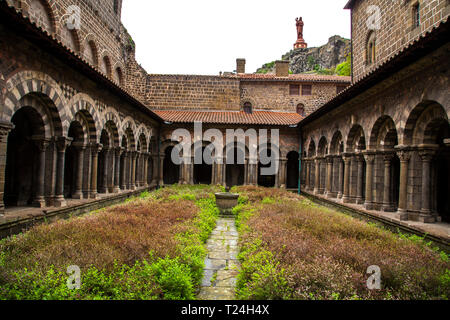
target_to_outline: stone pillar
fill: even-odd
[[[53,202],[54,206],[59,208],[67,206],[67,203],[64,197],[64,181],[65,159],[65,153],[67,148],[73,140],[72,138],[60,137],[56,139],[57,155],[57,163],[56,182],[56,186],[55,197]]]
[[[364,155],[366,163],[366,183],[365,198],[364,206],[366,210],[373,210],[373,179],[374,171],[375,153],[365,152]]]
[[[103,174],[101,178],[101,186],[97,189],[99,189],[99,193],[103,194],[107,194],[108,192],[108,188],[107,184],[108,184],[107,180],[108,174],[108,157],[110,149],[111,148],[105,147],[107,148],[103,148],[103,160],[102,165]]]
[[[311,167],[310,165],[310,161],[309,159],[305,159],[306,170],[305,176],[306,174],[305,188],[306,190],[310,190],[310,171]]]
[[[359,204],[364,204],[363,192],[364,172],[364,159],[362,155],[356,155],[355,159],[357,163],[357,182],[356,203]]]
[[[142,167],[141,162],[142,158],[142,154],[139,150],[137,153],[136,151],[135,169],[135,175],[134,173],[135,179],[135,184],[136,188],[142,187],[141,186],[141,179]]]
[[[320,191],[320,159],[316,157],[314,160],[315,164],[315,171],[314,194],[318,194]]]
[[[342,198],[344,203],[348,203],[351,202],[350,193],[350,173],[351,167],[350,169],[351,163],[352,155],[347,153],[343,155],[344,165],[344,179],[343,190],[344,188],[343,194],[343,198]]]
[[[93,199],[97,199],[98,197],[97,178],[98,180],[98,155],[102,148],[102,144],[92,144],[91,147],[92,164],[91,181],[91,187],[90,198]]]
[[[123,155],[123,164],[121,167],[121,172],[122,180],[120,188],[123,191],[127,189],[127,183],[126,170],[128,161],[127,156],[128,158],[128,152],[124,150],[122,153]]]
[[[400,220],[408,220],[407,205],[407,193],[408,177],[409,163],[411,156],[411,152],[407,148],[400,146],[396,147],[398,156],[400,160],[400,179],[399,202],[397,215]]]
[[[159,160],[158,155],[152,155],[152,167],[153,165],[152,172],[152,179],[151,186],[153,187],[157,185],[158,183],[158,178],[160,173],[159,166],[160,161]]]
[[[14,128],[13,124],[8,122],[0,121],[0,216],[4,214],[5,209],[4,202],[5,179],[6,169],[7,147],[8,136],[9,132]]]
[[[73,144],[77,151],[78,152],[77,157],[77,167],[75,181],[75,191],[73,195],[72,193],[72,198],[75,199],[83,199],[82,187],[83,175],[84,155],[84,151],[86,148],[85,144],[79,143],[73,143]]]
[[[46,207],[46,203],[44,195],[45,193],[45,171],[46,157],[45,159],[46,151],[50,141],[46,139],[40,138],[33,138],[35,144],[38,150],[38,162],[36,176],[37,177],[36,182],[36,192],[35,197],[33,201],[33,206],[40,208]]]
[[[422,194],[421,209],[419,217],[419,221],[426,223],[432,223],[436,221],[436,217],[432,216],[431,199],[431,161],[435,153],[437,148],[432,145],[420,145],[419,148],[419,155],[422,161]]]
[[[120,160],[123,149],[122,147],[116,147],[114,151],[115,161],[114,166],[115,164],[114,173],[114,184],[113,193],[119,193],[120,191],[120,170],[122,169],[120,165]]]
[[[329,198],[333,197],[332,188],[332,184],[333,164],[333,157],[332,155],[328,155],[326,158],[326,181],[325,196]]]
[[[160,162],[159,169],[159,184],[160,186],[164,186],[164,178],[163,180],[164,174],[164,170],[163,168],[164,164],[165,154],[161,153],[159,157],[159,164]]]
[[[131,176],[131,182],[130,184],[131,188],[129,189],[134,190],[136,190],[136,170],[137,152],[135,151],[131,153],[131,168],[130,172]]]
[[[341,157],[339,157],[338,160],[338,171],[339,169],[338,176],[338,192],[337,197],[338,199],[342,199],[343,197],[343,193],[344,175],[344,163]]]
[[[384,165],[384,184],[383,199],[383,203],[382,210],[386,212],[393,212],[394,210],[392,203],[391,180],[391,162],[394,156],[392,153],[387,153],[383,155]]]
[[[286,189],[286,185],[287,167],[287,158],[280,158],[279,161],[279,187],[283,189]]]
[[[147,153],[144,154],[143,163],[143,185],[144,187],[148,187],[149,183],[148,182],[148,170],[149,154]]]

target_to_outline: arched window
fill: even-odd
[[[297,104],[297,113],[302,116],[305,117],[306,113],[305,112],[305,106],[303,104],[299,104],[298,106]]]
[[[243,107],[243,111],[248,114],[252,114],[252,104],[249,102],[245,102]]]
[[[373,64],[376,60],[376,39],[375,34],[373,31],[369,34],[366,47],[366,64],[368,65]]]

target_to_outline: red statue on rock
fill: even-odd
[[[303,36],[303,31],[304,23],[302,19],[302,17],[298,18],[296,18],[297,34],[297,40],[295,44],[294,45],[294,49],[305,48],[307,48],[307,43],[304,41]]]

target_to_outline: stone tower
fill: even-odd
[[[294,45],[294,49],[305,48],[307,48],[307,43],[304,41],[303,36],[303,31],[304,23],[302,19],[302,17],[298,18],[296,18],[297,36],[297,40],[295,44]]]

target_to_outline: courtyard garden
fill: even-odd
[[[148,300],[192,300],[198,297],[204,272],[208,250],[206,244],[216,226],[219,214],[213,193],[225,191],[221,186],[185,186],[175,185],[130,199],[122,204],[99,210],[83,216],[37,226],[24,233],[0,241],[0,299],[77,300],[143,299]],[[448,299],[450,292],[450,264],[448,255],[418,237],[396,234],[370,223],[364,222],[334,210],[320,206],[305,198],[283,190],[248,186],[232,188],[232,192],[240,193],[239,204],[233,210],[239,237],[239,267],[236,284],[236,299],[285,299],[289,300],[350,299]],[[367,288],[368,266],[379,266],[381,273],[381,290],[371,290]],[[81,288],[74,290],[68,288],[68,266],[79,266],[81,273]]]

